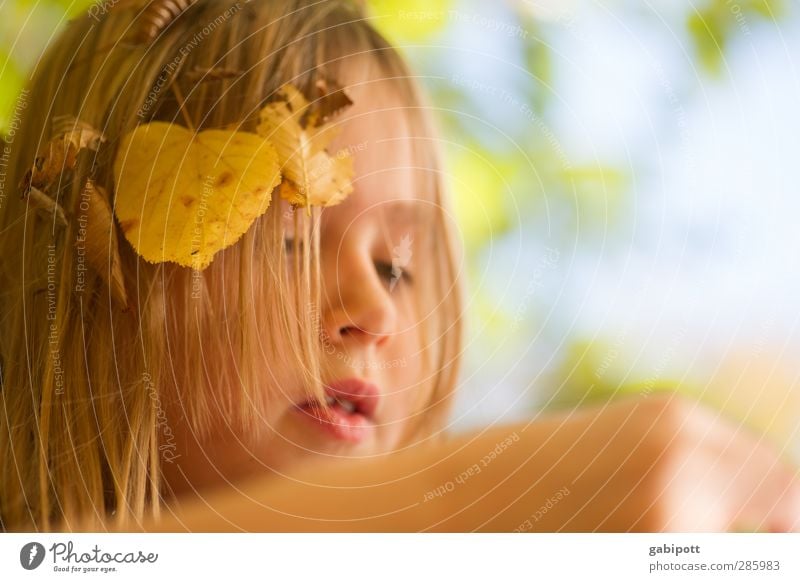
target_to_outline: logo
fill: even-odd
[[[40,566],[45,557],[45,549],[43,545],[37,542],[29,542],[23,546],[20,552],[20,562],[23,568],[27,570],[33,570]]]
[[[411,247],[413,240],[406,234],[401,240],[399,244],[392,249],[392,265],[391,278],[389,287],[390,293],[395,287],[403,275],[403,269],[408,266],[413,255]]]

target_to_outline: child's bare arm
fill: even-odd
[[[800,493],[795,471],[757,440],[690,402],[652,396],[597,409],[556,416],[526,424],[501,426],[453,439],[444,445],[422,446],[373,461],[341,461],[302,472],[294,479],[267,477],[205,497],[198,501],[184,501],[168,509],[158,523],[143,524],[148,531],[496,531],[630,531],[763,529],[797,531],[800,527]]]

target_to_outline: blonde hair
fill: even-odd
[[[92,272],[86,273],[80,293],[76,287],[75,224],[63,228],[29,208],[19,196],[6,196],[0,209],[0,354],[3,411],[0,415],[0,519],[5,530],[103,528],[158,514],[162,482],[160,469],[169,429],[164,412],[169,398],[180,398],[194,429],[208,434],[214,417],[223,414],[243,427],[258,431],[260,412],[269,408],[271,391],[260,389],[251,361],[279,362],[302,373],[310,391],[317,390],[322,365],[317,325],[307,306],[318,302],[318,238],[293,260],[294,276],[288,277],[280,206],[275,202],[235,245],[225,250],[201,273],[167,263],[152,265],[140,259],[123,239],[119,244],[130,308],[123,310],[112,300],[108,286]],[[447,214],[434,128],[418,88],[401,57],[369,24],[357,4],[341,1],[266,0],[238,1],[199,0],[176,18],[166,18],[157,29],[147,28],[145,2],[133,0],[110,6],[98,21],[87,14],[74,20],[40,60],[25,94],[28,100],[11,152],[7,184],[19,183],[42,145],[51,137],[51,119],[69,114],[103,131],[109,147],[79,161],[74,180],[59,192],[59,201],[68,213],[76,205],[85,176],[113,190],[112,164],[119,139],[141,122],[157,119],[180,123],[187,114],[197,127],[254,128],[254,112],[281,85],[289,81],[308,93],[320,75],[341,78],[356,55],[366,55],[407,106],[403,111],[419,139],[414,148],[431,183],[420,185],[439,209],[430,236],[430,254],[415,288],[430,315],[421,324],[432,389],[419,420],[418,435],[435,435],[443,426],[456,382],[461,344],[461,296],[457,274],[459,249]],[[186,74],[211,69],[237,71],[236,77],[190,82]],[[315,214],[294,213],[299,229],[314,241]],[[130,45],[137,27],[150,42]],[[181,86],[182,92],[170,90],[172,82]],[[175,95],[186,95],[182,108]]]

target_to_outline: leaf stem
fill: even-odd
[[[195,126],[191,118],[185,108],[186,100],[181,91],[176,81],[170,85],[172,90],[177,98],[180,110],[185,122],[190,130],[195,131]]]

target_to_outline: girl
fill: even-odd
[[[462,308],[457,234],[448,207],[430,112],[402,59],[370,25],[357,4],[341,0],[122,1],[74,20],[37,66],[11,159],[9,183],[29,186],[25,198],[7,197],[2,210],[2,400],[0,515],[7,530],[91,529],[316,531],[733,529],[737,528],[788,530],[800,525],[800,497],[794,473],[768,447],[692,405],[660,396],[454,437],[448,436],[446,418],[460,369]],[[354,161],[351,188],[341,185],[338,205],[289,205],[283,183],[272,192],[270,206],[204,268],[141,259],[148,245],[167,254],[174,233],[168,228],[155,241],[136,236],[119,213],[131,185],[144,176],[138,217],[142,218],[160,178],[188,161],[204,130],[224,130],[229,144],[260,134],[265,109],[283,92],[289,110],[288,83],[318,107],[304,121],[324,119],[335,132],[317,179],[348,157]],[[83,151],[73,160],[75,168],[43,198],[31,185],[30,171],[48,167],[42,152],[62,115],[77,119],[86,133],[71,134]],[[118,220],[102,223],[103,261],[82,262],[80,208],[88,183],[107,190]],[[196,175],[160,208],[163,213],[220,204],[218,172],[208,192]],[[127,139],[138,126],[189,128],[197,142],[162,139],[153,151]],[[225,229],[236,227],[239,210],[226,209]],[[152,164],[125,173],[128,159]],[[162,219],[157,212],[142,221],[142,229]],[[279,126],[265,134],[280,147]],[[205,229],[187,219],[176,227]]]

